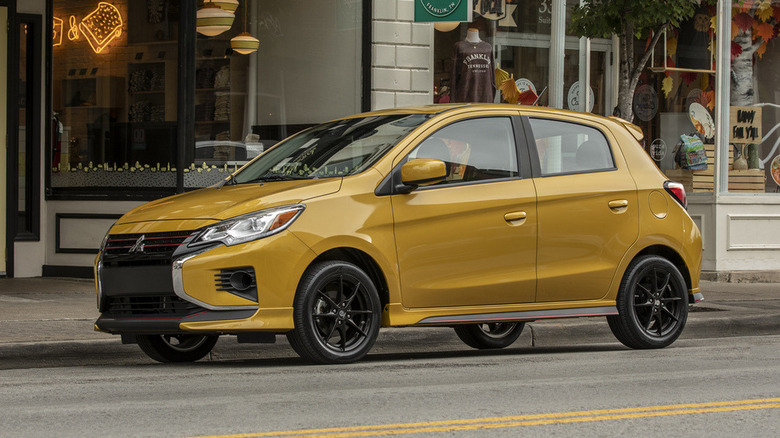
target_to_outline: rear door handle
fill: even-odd
[[[527,213],[524,211],[520,211],[516,212],[512,212],[504,214],[504,219],[508,222],[519,225],[525,221],[527,217]]]
[[[621,212],[625,210],[628,206],[628,200],[613,200],[608,203],[610,209],[611,209],[617,212]]]

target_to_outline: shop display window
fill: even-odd
[[[119,1],[109,3],[90,0],[54,0],[53,5],[52,78],[52,109],[54,114],[51,144],[51,187],[85,189],[115,187],[125,189],[140,187],[163,189],[175,188],[176,182],[178,40],[179,1],[171,0],[156,3]]]
[[[780,27],[780,0],[774,0],[752,3],[734,1],[732,11],[732,36],[732,76],[730,104],[730,139],[734,152],[745,158],[746,171],[754,175],[752,185],[757,193],[780,193],[780,39],[777,32]],[[733,192],[730,181],[729,192]]]
[[[231,19],[220,32],[197,33],[193,44],[182,40],[181,29],[200,26],[196,21],[180,27],[180,19],[195,19],[195,11],[204,8],[204,1],[163,0],[154,2],[119,0],[110,3],[97,0],[52,0],[52,55],[51,107],[53,111],[49,183],[53,194],[63,195],[120,192],[136,194],[150,191],[162,193],[193,189],[214,184],[280,140],[316,123],[357,113],[363,109],[363,1],[342,0],[335,2],[291,2],[283,0],[239,0]],[[253,51],[232,41],[246,32],[259,41],[259,48]],[[184,96],[178,93],[181,84],[195,83]],[[184,60],[194,58],[194,69],[187,66]],[[187,135],[179,139],[183,124]],[[178,52],[183,47],[189,48],[185,55]]]
[[[361,92],[362,6],[360,1],[315,2],[299,3],[282,0],[241,0],[237,9],[233,26],[227,31],[215,36],[199,35],[196,44],[195,141],[191,164],[184,171],[185,188],[203,187],[219,181],[235,169],[284,138],[312,125],[328,120],[361,112]],[[260,41],[259,51],[244,55],[231,50],[231,40],[245,30]]]
[[[642,76],[634,98],[635,122],[646,132],[645,145],[648,152],[668,177],[684,184],[689,193],[712,193],[716,176],[715,157],[725,149],[729,184],[720,191],[736,194],[753,194],[777,192],[780,185],[780,134],[780,105],[776,105],[778,93],[778,66],[780,62],[780,47],[775,40],[780,12],[780,1],[762,2],[733,2],[732,15],[729,108],[715,107],[716,83],[715,47],[717,41],[715,7],[704,4],[697,9],[693,17],[667,32],[654,55],[652,64]],[[727,148],[716,147],[716,116],[720,110],[729,113]]]
[[[474,17],[472,23],[463,23],[453,28],[440,25],[435,26],[434,59],[434,103],[458,102],[505,102],[544,106],[551,106],[549,89],[552,69],[550,62],[552,39],[564,39],[563,81],[562,88],[564,96],[563,108],[600,114],[611,115],[609,104],[610,74],[612,67],[609,55],[612,49],[611,40],[593,40],[589,50],[590,62],[589,104],[587,108],[579,104],[580,56],[579,39],[568,32],[571,8],[579,4],[578,0],[566,0],[565,34],[552,35],[553,0],[538,0],[532,1],[507,0],[493,2],[485,1],[475,2]],[[463,91],[464,85],[472,89],[486,86],[459,81],[459,69],[455,66],[463,66],[458,54],[465,43],[475,41],[475,33],[479,40],[492,46],[492,69],[497,69],[494,93],[488,97],[484,94]],[[514,87],[504,82],[510,78],[515,82]],[[512,98],[512,93],[520,93],[519,98]],[[502,90],[502,83],[511,88]]]

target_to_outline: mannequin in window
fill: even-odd
[[[494,61],[492,47],[489,43],[482,41],[479,36],[479,31],[475,28],[469,28],[465,40],[456,43],[453,52],[453,69],[451,83],[452,87],[451,96],[453,102],[493,102],[495,93],[495,86]]]

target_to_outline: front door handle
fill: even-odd
[[[622,212],[626,210],[628,206],[628,200],[613,200],[608,203],[610,209],[611,209],[616,212]]]
[[[527,217],[527,213],[524,211],[520,211],[516,212],[512,212],[504,214],[504,219],[508,222],[519,225],[525,221]]]

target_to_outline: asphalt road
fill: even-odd
[[[412,350],[396,349],[391,341],[359,363],[343,366],[306,366],[282,345],[273,346],[268,356],[241,355],[184,365],[161,365],[145,360],[135,346],[116,346],[116,353],[125,360],[100,364],[85,351],[69,349],[74,356],[56,364],[37,363],[0,371],[0,436],[180,436],[297,436],[301,435],[350,436],[396,435],[405,436],[616,436],[628,434],[643,436],[776,436],[780,426],[780,336],[766,336],[679,340],[668,349],[648,351],[629,350],[615,342],[583,345],[520,347],[494,352],[479,352],[447,344]]]

